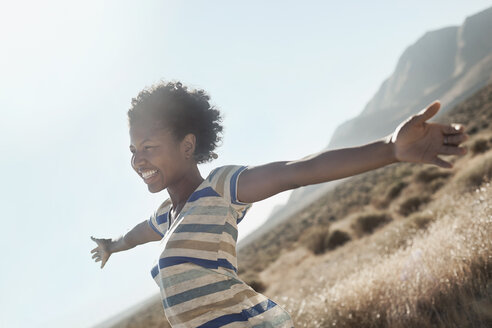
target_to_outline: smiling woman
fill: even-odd
[[[96,262],[101,261],[101,269],[112,253],[129,249],[146,242],[161,240],[161,252],[150,272],[159,288],[166,317],[173,327],[294,327],[290,314],[272,300],[256,291],[239,278],[236,253],[237,227],[253,203],[290,189],[342,178],[401,161],[429,163],[448,168],[452,166],[437,155],[464,155],[467,149],[458,146],[467,139],[463,125],[445,125],[425,122],[439,111],[440,105],[437,101],[400,124],[393,133],[382,139],[363,146],[322,152],[294,161],[280,161],[254,167],[238,165],[228,165],[216,168],[204,179],[200,174],[197,165],[215,158],[214,150],[221,137],[220,113],[209,105],[209,98],[203,90],[190,91],[179,82],[159,84],[141,92],[132,102],[132,108],[128,111],[132,158],[131,165],[152,193],[167,189],[170,199],[165,200],[153,215],[117,240],[92,238],[99,245],[92,250]]]
[[[238,277],[236,252],[237,226],[252,204],[240,202],[237,196],[237,183],[239,175],[245,170],[245,166],[228,165],[214,169],[205,180],[201,177],[197,164],[209,161],[217,157],[213,151],[220,140],[219,134],[222,130],[220,112],[209,105],[209,97],[201,90],[190,91],[179,82],[157,85],[140,93],[132,102],[132,107],[128,112],[132,157],[131,166],[147,185],[150,192],[154,193],[167,189],[170,196],[149,219],[139,224],[123,237],[117,240],[92,238],[99,245],[93,250],[96,261],[101,261],[102,268],[111,254],[151,241],[161,240],[161,252],[151,271],[152,277],[160,288],[165,315],[173,327],[220,327],[225,326],[250,327],[269,323],[278,327],[294,327],[289,314],[274,302],[253,289]]]

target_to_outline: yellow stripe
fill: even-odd
[[[234,169],[236,168],[232,167],[224,170],[224,172],[221,172],[221,174],[219,178],[218,179],[216,186],[216,190],[219,194],[223,196],[224,194],[225,181],[230,172]]]
[[[227,308],[238,304],[243,302],[244,300],[257,295],[257,293],[252,290],[248,289],[240,292],[236,294],[231,298],[213,303],[210,303],[194,309],[179,314],[168,318],[169,322],[173,325],[182,324],[189,321],[194,319],[210,311],[216,310],[222,308]]]
[[[236,250],[234,246],[230,244],[223,241],[222,242],[221,240],[219,249],[230,254],[235,257],[236,257]]]
[[[169,241],[166,245],[166,249],[179,248],[198,250],[211,251],[218,251],[219,247],[220,246],[216,243],[203,241],[189,240],[171,240],[173,241]]]

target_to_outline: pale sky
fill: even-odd
[[[465,18],[492,5],[489,1],[354,1],[77,1],[0,1],[0,108],[2,115],[0,122],[2,233],[3,266],[0,272],[0,327],[89,327],[159,292],[150,274],[151,265],[158,254],[157,243],[143,245],[126,252],[113,254],[103,270],[92,260],[90,250],[96,246],[89,237],[116,237],[150,216],[167,196],[166,191],[153,195],[131,168],[126,114],[131,100],[143,88],[161,80],[179,80],[188,86],[205,89],[225,117],[223,143],[217,150],[218,160],[199,167],[204,178],[213,167],[228,164],[257,165],[273,161],[298,159],[326,148],[335,127],[357,115],[395,68],[399,56],[425,32],[453,25],[461,25]],[[239,226],[239,240],[262,223],[276,204],[285,202],[290,191],[255,204]]]

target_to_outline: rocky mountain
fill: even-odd
[[[430,121],[438,121],[440,117],[455,105],[492,81],[492,7],[465,19],[461,26],[452,26],[428,32],[405,50],[401,56],[393,73],[382,84],[377,92],[358,116],[345,122],[337,127],[326,149],[336,149],[361,145],[383,137],[392,132],[401,121],[414,114],[436,99],[441,101],[441,111]],[[266,221],[267,225],[258,228],[264,231],[282,221],[314,200],[340,181],[334,181],[317,185],[299,188],[293,191],[287,204],[281,208],[277,208]],[[260,235],[260,233],[252,233],[241,242],[239,248],[244,246]]]

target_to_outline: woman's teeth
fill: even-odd
[[[142,177],[145,179],[147,179],[152,176],[156,174],[157,172],[157,170],[154,170],[150,171],[142,172]]]

